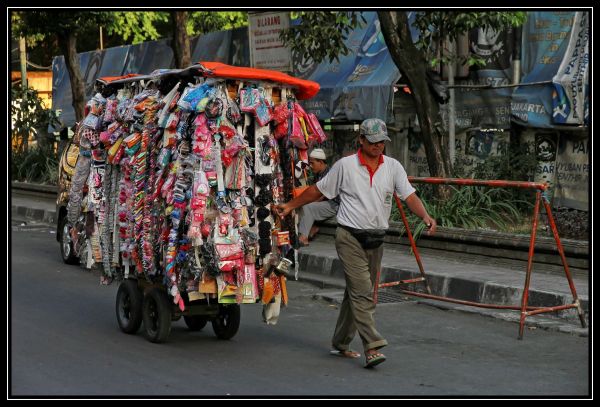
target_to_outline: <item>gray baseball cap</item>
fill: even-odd
[[[360,126],[360,134],[365,136],[368,141],[372,143],[376,143],[382,141],[392,141],[387,135],[387,128],[385,122],[380,119],[375,118],[371,118],[363,121]]]

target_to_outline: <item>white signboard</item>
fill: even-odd
[[[279,37],[281,30],[289,28],[290,24],[289,12],[266,12],[262,13],[249,13],[249,37],[251,66],[256,68],[276,70],[284,72],[291,72],[291,53],[289,48],[285,47]]]

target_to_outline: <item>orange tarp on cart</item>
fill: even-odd
[[[238,79],[245,79],[271,81],[286,84],[297,88],[296,97],[300,100],[310,99],[318,93],[320,86],[317,82],[297,78],[278,71],[245,67],[241,67],[229,65],[218,62],[212,62],[202,61],[198,63],[213,72],[211,74],[206,72],[206,76],[211,77]]]

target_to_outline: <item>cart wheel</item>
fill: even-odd
[[[124,333],[131,334],[135,334],[139,329],[142,322],[142,308],[143,296],[139,289],[135,280],[127,279],[120,284],[117,294],[116,301],[116,315],[119,327]]]
[[[198,331],[202,329],[206,326],[207,322],[207,321],[206,317],[198,315],[195,315],[191,316],[185,316],[183,317],[186,324],[191,331]]]
[[[238,332],[240,321],[240,306],[237,304],[219,304],[219,312],[215,319],[212,322],[213,330],[218,338],[227,340],[232,338]]]
[[[60,241],[61,256],[64,263],[69,264],[79,264],[79,257],[77,257],[75,253],[75,249],[70,234],[71,227],[68,222],[67,216],[66,215],[61,218],[59,228],[61,232]]]
[[[157,288],[153,288],[144,296],[143,307],[143,320],[147,338],[150,342],[161,343],[165,341],[169,335],[171,328],[171,305],[167,294],[163,291]]]

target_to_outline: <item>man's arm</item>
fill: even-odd
[[[287,215],[293,210],[303,206],[309,203],[319,200],[323,195],[317,187],[316,185],[311,185],[298,197],[284,204],[278,205],[276,207],[276,211],[278,212],[279,216],[283,218]]]
[[[406,198],[405,202],[408,207],[414,214],[423,219],[428,228],[427,235],[434,235],[437,225],[437,224],[434,218],[430,217],[425,208],[422,202],[415,192],[413,193]]]

